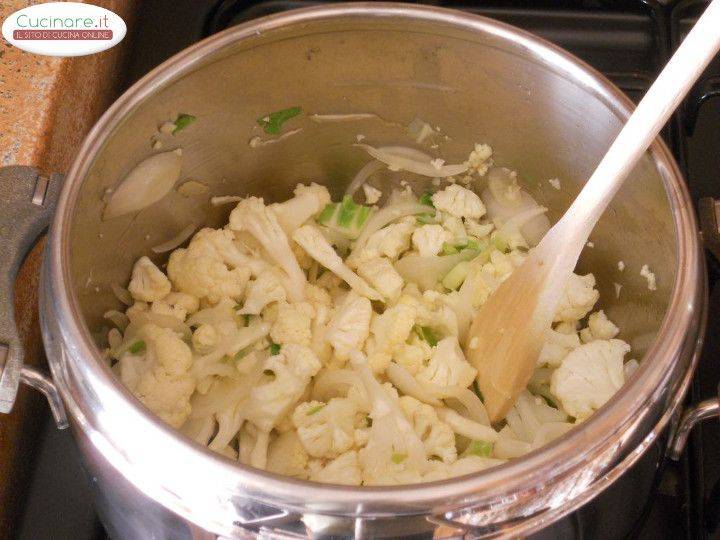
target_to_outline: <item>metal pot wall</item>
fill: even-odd
[[[103,194],[150,152],[150,140],[160,122],[186,111],[199,120],[172,140],[184,153],[183,177],[197,178],[210,186],[210,195],[257,194],[272,202],[288,196],[296,183],[308,179],[323,182],[338,196],[365,158],[352,144],[359,133],[380,144],[398,143],[400,126],[418,116],[441,128],[450,138],[442,151],[447,160],[462,160],[475,142],[488,142],[495,150],[495,161],[519,169],[527,189],[558,218],[574,197],[630,113],[633,105],[610,82],[571,55],[529,34],[491,20],[454,11],[400,4],[333,4],[272,16],[224,31],[174,56],[127,91],[104,115],[87,138],[64,182],[46,251],[41,307],[44,338],[55,385],[63,401],[54,408],[60,421],[65,411],[96,487],[98,507],[110,531],[118,537],[178,537],[183,534],[240,537],[257,533],[395,537],[407,534],[519,535],[539,529],[592,499],[633,464],[676,413],[692,374],[702,331],[705,290],[704,268],[691,203],[676,165],[664,144],[656,140],[591,235],[596,249],[586,250],[579,269],[596,273],[604,308],[643,363],[618,394],[589,420],[551,444],[517,460],[479,474],[436,483],[390,488],[350,488],[297,481],[245,467],[196,445],[160,422],[125,390],[102,359],[95,338],[103,326],[102,313],[118,306],[109,284],[126,281],[134,260],[193,220],[218,226],[228,212],[173,194],[141,214],[102,222]],[[258,116],[293,105],[318,113],[374,112],[384,120],[323,124],[301,119],[303,131],[278,143],[254,148],[249,145]],[[9,408],[20,372],[21,351],[14,345],[3,370],[5,409]],[[646,263],[657,273],[659,290],[650,292],[638,271]],[[26,367],[22,378],[39,380],[54,397],[54,385]],[[562,177],[563,190],[542,189],[544,179]],[[623,260],[628,270],[618,273],[617,261]],[[617,298],[614,282],[624,285]]]

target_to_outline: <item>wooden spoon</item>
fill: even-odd
[[[632,168],[647,149],[688,91],[720,48],[720,0],[713,0],[647,92],[572,205],[535,248],[531,250],[526,259],[494,293],[477,313],[468,334],[466,356],[478,371],[478,382],[491,421],[495,422],[503,418],[526,386],[532,374],[561,295],[594,226]]]

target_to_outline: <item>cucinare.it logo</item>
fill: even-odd
[[[12,13],[2,24],[2,35],[10,44],[31,53],[54,56],[82,56],[107,50],[121,41],[126,33],[126,25],[122,18],[110,10],[93,5],[74,2],[51,2],[30,6]]]

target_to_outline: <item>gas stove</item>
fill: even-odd
[[[605,74],[636,102],[643,94],[708,2],[697,0],[547,0],[463,1],[443,0],[423,3],[458,9],[498,19],[530,31],[565,48]],[[661,443],[654,444],[637,466],[597,499],[532,538],[604,538],[691,539],[720,538],[720,426],[715,422],[696,427],[679,463],[663,459]],[[34,478],[28,490],[19,536],[22,540],[43,538],[83,540],[106,537],[93,509],[88,482],[80,467],[70,434],[57,431],[49,417],[35,458]],[[143,4],[134,30],[133,45],[126,71],[125,88],[173,54],[203,38],[236,24],[284,10],[315,5],[321,2],[309,0],[156,0]],[[684,173],[695,205],[703,197],[720,198],[720,98],[720,59],[715,61],[662,133]],[[706,343],[687,402],[716,397],[720,374],[720,294],[718,261],[708,254],[708,269],[711,295]],[[643,507],[633,508],[625,503],[631,490],[651,493]],[[162,32],[157,27],[157,21],[163,21]]]

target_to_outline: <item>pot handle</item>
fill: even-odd
[[[49,177],[41,176],[34,168],[21,166],[0,167],[0,286],[0,413],[8,413],[12,410],[20,381],[39,390],[47,397],[51,411],[59,428],[67,427],[67,418],[56,388],[50,377],[32,367],[23,365],[25,353],[14,318],[13,290],[17,273],[22,262],[41,234],[49,225],[54,211],[63,176],[55,174]]]
[[[685,447],[690,433],[696,424],[704,420],[712,418],[720,418],[720,395],[719,397],[705,400],[691,406],[684,411],[679,422],[675,435],[670,445],[669,452],[671,459],[678,461]]]

